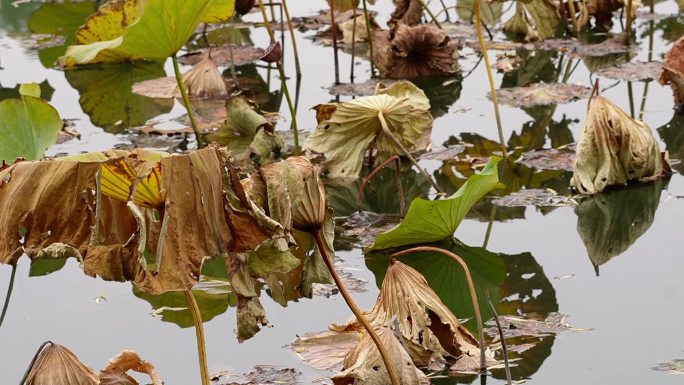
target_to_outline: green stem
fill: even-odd
[[[276,64],[282,84],[283,89],[291,116],[292,121],[291,128],[294,134],[294,147],[295,145],[294,154],[296,155],[300,155],[300,151],[296,111],[289,92],[283,67],[281,62],[277,60]],[[275,42],[275,35],[272,29],[265,10],[264,4],[262,0],[258,0],[258,4],[264,21],[265,26],[269,35],[271,43]]]
[[[188,307],[191,312],[195,327],[197,347],[198,352],[201,380],[202,385],[210,385],[210,380],[208,372],[207,356],[206,351],[203,323],[200,310],[191,289],[184,290],[184,293]]]
[[[392,258],[398,258],[405,255],[416,252],[437,252],[448,256],[461,265],[464,270],[476,318],[479,336],[480,350],[480,368],[481,372],[486,372],[485,345],[482,318],[473,281],[468,267],[464,260],[456,254],[447,250],[430,246],[419,246],[395,253],[390,256]]]
[[[17,269],[17,265],[16,262],[13,266],[12,264],[12,269],[9,284],[6,295],[6,297],[1,315],[0,316],[0,327],[1,327],[5,318],[6,314],[9,304],[11,296],[13,290],[13,286],[16,274]]]
[[[392,385],[401,385],[396,374],[395,369],[384,346],[372,326],[355,303],[350,295],[341,279],[334,268],[332,260],[332,256],[329,256],[319,229],[314,232],[314,235],[317,246],[328,269],[343,298],[352,312],[362,325],[371,338],[378,349],[382,360],[385,366]]]
[[[440,29],[442,29],[442,27],[433,13],[424,1],[425,0],[417,0],[422,7],[429,15],[436,26]]]
[[[291,37],[295,61],[296,74],[297,78],[301,78],[301,70],[299,58],[297,45],[293,27],[286,0],[281,0],[283,10],[284,9],[287,22],[290,33],[290,37]]]
[[[373,35],[371,29],[370,19],[369,14],[367,8],[367,4],[366,0],[362,0],[363,4],[364,17],[365,21],[368,38],[369,49],[370,59],[371,73],[371,77],[374,77],[375,73],[374,56],[373,39]]]
[[[474,12],[477,36],[482,52],[485,63],[485,68],[486,68],[495,115],[499,138],[504,158],[507,159],[507,149],[504,137],[499,108],[498,100],[489,58],[488,53],[481,26],[480,1],[475,0],[474,3]]]
[[[184,105],[185,105],[190,122],[191,126],[196,137],[198,148],[202,148],[203,144],[201,136],[197,126],[192,108],[187,92],[187,90],[183,82],[179,67],[178,61],[175,53],[172,57],[173,66],[177,84],[180,90]]]
[[[429,174],[418,162],[410,153],[408,150],[394,134],[390,131],[382,112],[378,112],[378,117],[380,121],[383,131],[401,150],[408,158],[413,164],[427,179],[435,189],[438,194],[445,194],[442,190],[434,180]]]

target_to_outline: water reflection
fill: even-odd
[[[656,129],[657,130],[662,140],[665,142],[666,146],[665,150],[669,152],[671,158],[678,160],[680,162],[673,162],[672,168],[681,174],[684,173],[684,164],[680,161],[684,159],[684,114],[675,114],[668,123]]]
[[[132,92],[132,85],[138,82],[166,76],[162,63],[152,63],[131,63],[107,65],[96,65],[86,66],[65,71],[66,78],[70,85],[80,92],[79,102],[84,112],[89,115],[92,123],[110,133],[122,133],[128,128],[142,125],[149,119],[172,110],[174,99],[155,99],[139,95]]]
[[[599,275],[599,266],[604,264],[614,257],[623,253],[643,235],[650,227],[653,222],[660,201],[661,191],[667,187],[668,180],[659,180],[654,182],[627,188],[605,192],[581,201],[579,206],[574,210],[578,217],[577,224],[577,230],[586,247],[589,258],[595,269],[597,275]]]

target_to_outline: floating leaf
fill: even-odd
[[[652,370],[669,372],[675,374],[680,374],[684,373],[684,359],[675,359],[668,362],[661,362],[656,366]]]
[[[212,59],[216,65],[223,66],[229,66],[231,65],[240,66],[253,63],[259,60],[264,55],[264,50],[257,47],[233,45],[229,44],[216,47],[211,47],[211,49],[202,49],[198,51],[189,53],[179,57],[179,62],[188,65],[195,65],[206,57],[210,53]]]
[[[332,178],[356,178],[360,173],[363,161],[364,153],[375,140],[378,152],[377,159],[381,161],[402,152],[389,135],[393,136],[410,150],[415,147],[420,138],[428,134],[432,124],[432,117],[429,111],[429,101],[423,92],[410,82],[404,81],[396,83],[389,87],[378,91],[376,95],[336,104],[323,104],[316,106],[318,125],[316,129],[306,140],[303,147],[307,150],[325,154],[327,159],[323,162],[323,169]]]
[[[603,68],[596,72],[597,75],[613,79],[629,81],[639,81],[660,79],[662,71],[662,64],[658,62],[643,62],[637,61],[635,62],[629,62],[617,65],[618,66]]]
[[[528,167],[541,170],[557,170],[572,171],[576,157],[574,152],[570,151],[554,149],[533,150],[522,154],[521,158],[516,161]]]
[[[571,198],[559,195],[554,191],[550,189],[523,189],[521,190],[493,200],[492,203],[498,206],[508,207],[519,206],[534,206],[547,207],[570,206],[574,206],[578,204]]]
[[[234,0],[199,0],[195,1],[177,0],[147,0],[143,2],[139,0],[120,0],[113,3],[105,3],[95,15],[91,16],[77,33],[77,41],[79,45],[70,46],[61,61],[67,67],[78,65],[108,62],[118,62],[145,59],[164,59],[176,54],[194,32],[199,23],[217,17],[217,6],[227,6],[226,10],[232,14]]]
[[[480,174],[472,176],[467,181],[458,191],[448,198],[434,201],[418,198],[412,202],[404,219],[399,225],[387,232],[378,235],[375,243],[369,250],[376,250],[413,244],[431,242],[441,240],[452,236],[460,223],[472,206],[499,183],[497,167],[499,159],[494,156],[487,164]]]
[[[575,328],[566,323],[567,316],[562,314],[553,312],[549,314],[544,320],[530,319],[514,316],[499,316],[498,318],[505,338],[509,338],[522,336],[535,337],[542,337],[556,334],[562,331],[586,331],[591,329]],[[487,333],[496,340],[498,339],[498,330],[495,326],[487,329]],[[494,324],[494,321],[488,321],[487,324]]]
[[[577,158],[571,185],[583,194],[593,194],[603,191],[606,187],[614,185],[622,185],[632,180],[662,176],[670,169],[667,160],[663,160],[658,143],[649,127],[644,122],[633,119],[623,111],[603,97],[597,96],[590,103],[586,121],[577,145]]]
[[[505,88],[500,89],[496,91],[499,102],[515,107],[528,107],[542,105],[548,105],[568,103],[576,100],[588,98],[591,94],[591,89],[580,85],[561,83],[536,83],[528,86]]]
[[[21,157],[31,160],[35,160],[43,158],[45,150],[56,142],[58,134],[62,127],[62,122],[57,111],[48,103],[40,97],[40,86],[34,83],[21,86],[19,90],[20,98],[13,98],[0,101],[0,134],[3,138],[0,142],[0,164],[4,161],[11,162]]]

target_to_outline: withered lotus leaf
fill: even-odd
[[[557,28],[560,22],[560,18],[558,14],[558,4],[547,0],[539,0],[523,1],[516,1],[516,9],[515,13],[504,25],[503,30],[505,32],[522,36],[527,41],[544,40],[555,36]]]
[[[370,337],[366,335],[345,357],[343,370],[331,377],[334,385],[385,385],[388,381],[388,375],[384,364],[377,348]],[[431,382],[426,375],[415,366],[406,350],[401,344],[394,332],[386,327],[377,329],[378,337],[387,351],[390,360],[402,385],[426,385]]]
[[[422,6],[417,0],[397,0],[394,12],[391,14],[389,24],[393,26],[401,23],[410,26],[420,24],[422,18],[423,10]]]
[[[215,62],[207,55],[203,58],[182,76],[183,82],[187,89],[188,94],[192,96],[199,97],[215,98],[227,96],[228,92],[227,87]]]
[[[633,119],[618,107],[606,99],[597,95],[590,103],[586,121],[577,145],[577,153],[571,185],[583,194],[597,194],[612,185],[622,185],[630,181],[663,176],[665,170],[669,170],[669,165],[662,155],[657,141],[648,125],[641,121]]]
[[[659,80],[661,84],[669,84],[671,87],[673,92],[675,104],[680,106],[684,101],[684,36],[683,36],[673,44],[665,56],[665,59],[663,65],[663,71]]]
[[[605,30],[610,30],[612,24],[613,12],[626,7],[627,1],[623,0],[586,0],[586,7],[587,15],[592,15],[595,19],[595,25]],[[632,15],[635,15],[638,8],[642,6],[641,0],[635,0],[631,2],[632,6]]]
[[[388,269],[374,307],[363,314],[376,327],[388,327],[393,325],[393,317],[397,317],[398,327],[413,362],[419,367],[426,367],[442,364],[450,360],[464,356],[479,357],[480,351],[479,344],[474,336],[468,331],[428,285],[424,277],[416,270],[398,261],[394,261]],[[363,326],[355,317],[343,325],[334,325],[330,328],[336,331],[344,331],[348,330],[361,331]]]
[[[29,370],[22,385],[96,385],[100,384],[98,377],[94,370],[85,365],[78,359],[74,353],[64,346],[50,342],[46,342],[37,355],[33,364]]]
[[[130,370],[146,374],[150,377],[153,385],[162,385],[163,383],[158,373],[152,364],[142,359],[137,352],[129,350],[124,350],[114,357],[110,359],[106,368],[99,373],[99,385],[138,385],[137,381],[126,373]]]
[[[356,178],[360,173],[365,152],[374,142],[377,149],[377,160],[382,161],[394,155],[403,153],[383,127],[384,122],[388,131],[410,151],[419,149],[422,137],[429,135],[433,119],[429,111],[430,107],[429,101],[423,91],[408,81],[400,81],[387,88],[379,89],[374,96],[363,97],[347,102],[331,104],[323,104],[315,106],[318,127],[305,141],[303,147],[307,150],[325,154],[326,159],[322,164],[322,169],[332,178]]]
[[[157,155],[136,151],[128,153],[114,152],[78,156],[44,162],[20,162],[0,172],[0,262],[14,264],[23,252],[33,259],[44,249],[54,244],[63,244],[78,250],[87,274],[98,275],[107,280],[132,281],[145,291],[153,293],[190,288],[198,279],[202,261],[207,258],[254,249],[271,236],[282,236],[282,229],[265,227],[259,218],[265,217],[245,194],[229,155],[215,146],[182,155]]]
[[[447,76],[452,75],[457,71],[458,61],[457,43],[436,26],[423,24],[414,26],[407,26],[401,23],[391,30],[376,32],[373,38],[374,50],[374,60],[382,77],[397,79],[413,79],[434,76]]]

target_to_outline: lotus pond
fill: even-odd
[[[121,64],[76,64],[103,52],[66,51],[77,42],[77,29],[103,4],[156,4],[160,1],[0,1],[0,101],[53,106],[64,124],[45,152],[47,159],[109,151],[105,157],[71,160],[82,179],[52,181],[59,167],[40,171],[57,161],[28,162],[42,158],[27,153],[7,109],[0,109],[0,191],[1,250],[0,263],[0,376],[4,383],[19,383],[40,344],[49,340],[69,348],[85,364],[98,370],[122,350],[133,350],[152,364],[166,385],[201,384],[196,323],[186,295],[191,291],[201,313],[210,383],[332,383],[331,376],[343,370],[342,359],[361,337],[307,345],[307,337],[340,324],[363,336],[339,290],[315,259],[325,253],[307,232],[334,242],[334,267],[359,308],[368,309],[392,296],[388,281],[416,271],[427,280],[404,284],[444,304],[427,308],[428,328],[414,342],[400,325],[418,314],[389,314],[381,339],[391,338],[403,356],[432,337],[441,346],[452,333],[456,351],[427,348],[429,360],[409,356],[433,384],[507,383],[500,338],[488,296],[499,317],[515,384],[680,384],[684,373],[684,257],[680,248],[684,195],[681,160],[684,153],[684,114],[677,113],[671,87],[658,82],[667,53],[684,33],[683,3],[672,0],[634,5],[631,45],[623,45],[624,5],[621,1],[574,1],[580,15],[590,13],[573,39],[571,23],[547,22],[569,10],[558,1],[480,3],[503,128],[497,128],[486,69],[473,21],[471,0],[425,1],[442,28],[408,30],[405,24],[434,25],[418,1],[378,1],[367,5],[379,34],[393,21],[392,48],[375,43],[377,71],[386,78],[411,77],[414,84],[372,76],[361,4],[355,29],[349,1],[289,0],[301,75],[298,79],[290,31],[280,2],[264,4],[277,45],[273,45],[258,5],[225,23],[193,24],[178,54],[181,73],[200,65],[207,45],[222,75],[218,97],[189,98],[204,141],[226,146],[231,155],[213,146],[200,150],[168,55]],[[648,126],[660,151],[668,151],[670,160],[651,160],[662,173],[591,195],[578,195],[572,166],[581,153],[580,135],[593,105],[605,100],[592,94],[595,83],[602,97]],[[486,376],[478,376],[478,354],[472,353],[475,369],[453,362],[479,344],[476,316],[463,269],[442,253],[423,251],[392,259],[391,253],[427,243],[460,255],[470,269],[482,315],[489,366]],[[60,221],[76,228],[58,242],[69,245],[79,258],[55,258],[59,252],[40,253],[57,228],[31,235],[43,220],[53,226]],[[144,177],[128,183],[120,209],[102,182],[123,163]],[[373,94],[370,109],[379,134],[358,139],[353,132],[372,123],[339,117],[344,110],[357,115],[358,101]],[[357,359],[357,384],[389,384],[378,356],[375,365]],[[147,254],[141,223],[149,225],[148,237],[168,237],[154,248],[162,256],[171,245],[186,253],[174,264]],[[189,223],[186,217],[211,218],[213,204],[227,220],[217,236],[197,237],[215,218]],[[167,203],[221,182],[224,190],[197,193],[201,208]],[[138,182],[148,188],[153,175],[163,176],[151,198],[162,200],[158,207],[138,197]],[[110,244],[92,246],[100,228],[115,224],[124,210],[128,222],[107,234]],[[383,132],[395,131],[425,172],[417,168]],[[20,207],[46,215],[17,223],[11,215]],[[508,20],[527,20],[521,36],[503,32]],[[104,49],[106,55],[138,52],[132,42]],[[312,232],[311,211],[295,207],[293,201],[309,203],[322,220]],[[411,44],[417,56],[405,63],[391,55]],[[150,167],[143,148],[184,155],[156,158]],[[230,246],[203,262],[204,253],[228,237]],[[338,42],[329,26],[331,4],[337,3]],[[363,183],[379,162],[390,159],[394,150],[401,156]],[[462,329],[437,332],[435,325],[445,326],[452,312]],[[31,192],[43,188],[53,192],[47,203]],[[244,253],[257,237],[266,251]],[[73,209],[81,199],[92,203],[92,212]],[[412,303],[408,288],[397,295],[397,302]],[[318,190],[318,167],[322,165],[325,194]],[[301,144],[311,161],[294,157]],[[380,96],[403,105],[379,105]],[[148,376],[130,374],[141,383],[150,383]],[[409,5],[400,21],[396,16],[403,3]],[[296,137],[289,101],[296,110]],[[125,235],[119,243],[110,240],[118,231]],[[173,219],[162,231],[160,217]],[[139,249],[142,260],[124,253]],[[234,97],[236,81],[244,98]],[[17,155],[28,159],[10,167]],[[251,133],[234,127],[252,124]],[[404,384],[426,381],[405,377]],[[279,64],[287,76],[283,87]],[[143,40],[160,39],[150,32]],[[334,383],[355,383],[347,377]],[[81,190],[94,193],[82,199]]]

